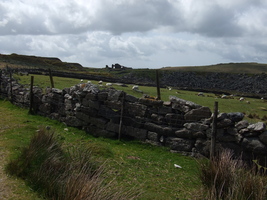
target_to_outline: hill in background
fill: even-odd
[[[8,55],[0,54],[0,68],[4,68],[4,67],[8,66],[12,68],[39,68],[46,69],[50,68],[53,70],[66,70],[75,71],[79,70],[80,71],[84,69],[83,66],[78,63],[73,63],[63,62],[58,58],[50,57],[46,57],[30,56],[14,54]]]
[[[171,70],[178,71],[199,72],[212,72],[231,73],[245,73],[250,74],[267,73],[267,64],[261,64],[253,62],[251,63],[223,63],[214,65],[204,66],[183,67],[165,67],[160,70]]]

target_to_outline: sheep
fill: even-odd
[[[244,97],[240,97],[239,101],[244,101],[245,100]]]
[[[200,96],[204,96],[203,92],[200,92],[196,95]]]
[[[101,79],[98,83],[98,84],[102,84],[103,82]]]
[[[139,86],[138,85],[134,85],[132,88],[132,90],[138,90],[139,88]]]
[[[83,79],[81,79],[80,82],[83,82]]]
[[[168,86],[165,88],[170,91],[172,90],[172,88]]]
[[[227,95],[222,95],[221,98],[225,99],[226,97],[227,99]]]
[[[112,86],[112,83],[106,83],[106,86]]]
[[[250,101],[246,101],[247,104],[250,104]]]
[[[91,83],[91,81],[86,82],[89,83]]]

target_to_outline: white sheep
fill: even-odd
[[[83,82],[83,79],[81,79],[80,82]]]
[[[103,82],[101,79],[98,83],[98,84],[102,84]]]
[[[225,99],[226,97],[227,99],[227,95],[222,95],[221,98]]]
[[[106,83],[106,86],[112,86],[112,83]]]
[[[199,92],[198,95],[199,96],[204,96],[203,92]]]
[[[132,88],[132,90],[138,90],[139,88],[139,86],[138,85],[134,85]]]
[[[244,101],[245,100],[244,97],[240,97],[239,101]]]

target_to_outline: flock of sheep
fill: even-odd
[[[228,95],[222,94],[224,95],[217,96],[216,99],[218,98],[227,99],[234,99],[234,95]],[[138,85],[134,85],[132,86],[132,90],[134,90],[134,91],[142,93],[142,91],[140,90]],[[242,102],[244,101],[248,104],[250,104],[250,101],[245,100],[245,98],[244,97],[240,97],[238,100]],[[205,97],[203,96],[205,96],[203,92],[200,92],[196,95],[201,96]],[[170,91],[172,90],[172,87],[167,86],[166,89]],[[97,83],[100,85],[104,84],[103,83],[103,81],[101,80]],[[106,83],[106,86],[110,86],[109,87],[113,85],[112,83]],[[83,81],[83,79],[81,79],[81,84]],[[91,83],[91,81],[88,81],[88,83]],[[261,98],[261,100],[264,100],[264,98]]]

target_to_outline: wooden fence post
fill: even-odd
[[[51,88],[54,88],[54,83],[51,70],[49,67],[49,73],[51,85]]]
[[[119,129],[118,140],[121,140],[122,124],[124,110],[124,104],[125,98],[125,94],[126,93],[122,92],[123,96],[122,95],[121,106],[121,113],[120,120]]]
[[[157,99],[160,100],[161,100],[160,88],[159,77],[159,70],[156,70],[156,78],[157,92]]]
[[[2,70],[0,70],[0,97],[2,94]]]
[[[33,91],[34,77],[35,76],[31,76],[31,80],[30,91],[30,103],[29,114],[34,114],[33,107],[34,102],[32,101],[34,101],[33,98],[34,96]]]
[[[12,86],[12,71],[10,71],[10,100],[13,104],[13,92],[12,89],[13,91]]]
[[[215,155],[216,143],[217,127],[217,123],[218,107],[218,102],[215,102],[214,107],[214,111],[213,118],[212,127],[211,142],[210,155],[210,159],[213,159]]]

